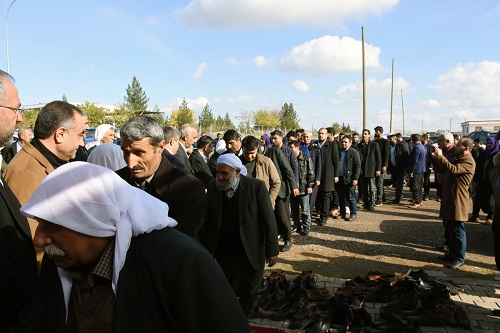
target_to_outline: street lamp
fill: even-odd
[[[8,40],[8,14],[12,5],[17,1],[15,0],[13,0],[10,4],[6,11],[5,12],[5,8],[1,3],[0,5],[4,11],[5,17],[5,23],[6,43],[6,53],[7,69],[7,73],[11,74],[10,73],[9,55]]]
[[[84,80],[84,104],[86,101],[86,76],[85,74],[88,68],[90,67],[94,67],[94,64],[91,64],[86,66],[83,72]]]

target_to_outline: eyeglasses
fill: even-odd
[[[11,110],[15,112],[16,114],[17,115],[22,114],[24,111],[25,110],[21,107],[16,108],[8,106],[0,105],[0,107],[6,108]]]

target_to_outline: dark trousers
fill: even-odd
[[[428,170],[424,173],[423,180],[423,190],[425,195],[428,196],[429,196],[430,192],[430,176],[431,172],[432,171]]]
[[[476,193],[473,199],[473,205],[472,216],[475,218],[479,217],[480,210],[487,214],[487,219],[491,219],[493,217],[493,213],[494,201],[490,199],[492,199],[492,194],[488,192],[483,190],[479,184],[477,187]]]
[[[346,206],[349,205],[350,215],[353,216],[357,215],[357,208],[355,190],[355,186],[350,183],[346,185],[342,179],[336,184],[338,195],[339,193],[340,213],[341,217],[346,218]]]
[[[239,299],[239,302],[245,314],[248,318],[252,311],[259,296],[260,286],[264,270],[264,266],[260,270],[255,270],[245,255],[235,255],[222,252],[217,253],[217,260],[234,292]]]
[[[310,196],[310,211],[311,215],[315,212],[315,208],[317,213],[319,211],[319,208],[316,207],[317,196],[318,194],[318,186],[314,186],[312,190],[312,192]]]
[[[500,232],[495,232],[494,230],[494,253],[497,270],[500,270]]]
[[[363,196],[363,200],[364,204],[365,207],[374,206],[375,200],[375,192],[376,190],[375,177],[360,177],[361,184]]]
[[[413,202],[417,204],[420,204],[422,200],[422,190],[424,173],[414,173],[412,178],[410,178],[410,189],[412,193],[413,197]]]
[[[290,197],[288,196],[284,198],[277,198],[275,202],[275,208],[274,212],[277,224],[278,233],[282,236],[285,241],[290,240],[291,238],[291,234],[290,211]]]
[[[379,201],[385,201],[386,199],[384,189],[384,181],[383,174],[380,175],[375,177],[376,193],[376,200]]]
[[[318,201],[320,208],[320,214],[321,218],[328,218],[329,213],[330,209],[330,206],[332,198],[332,192],[330,191],[319,191],[318,194]]]
[[[405,172],[404,170],[396,170],[395,173],[396,173],[395,178],[395,199],[396,201],[400,201],[402,199],[403,189],[404,182]]]
[[[339,196],[336,190],[335,190],[331,192],[331,198],[330,209],[338,209],[339,207]]]

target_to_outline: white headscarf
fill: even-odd
[[[132,237],[155,230],[176,226],[177,222],[168,216],[168,205],[145,192],[130,185],[109,169],[96,165],[84,162],[72,162],[61,166],[47,176],[37,189],[29,200],[21,209],[22,214],[31,218],[39,218],[84,234],[97,237],[108,237],[115,236],[115,242],[113,266],[112,288],[115,295],[119,274],[125,261]],[[58,268],[59,276],[62,284],[66,307],[68,303],[72,285],[72,278],[65,270]]]
[[[215,149],[217,153],[221,155],[222,154],[227,150],[226,148],[226,144],[224,140],[222,139],[221,139],[217,142],[216,147],[216,149]]]
[[[87,150],[94,146],[98,146],[102,143],[100,142],[109,129],[114,129],[114,126],[107,124],[102,124],[97,127],[94,133],[93,142],[87,145],[86,146]]]
[[[126,166],[125,161],[123,157],[123,152],[120,146],[112,143],[106,143],[100,145],[93,149],[88,157],[88,162],[94,164],[109,168],[114,171],[116,171]]]
[[[247,175],[247,171],[246,167],[242,164],[241,160],[237,156],[232,153],[228,153],[222,155],[218,157],[217,162],[219,164],[224,164],[234,169],[240,169],[240,174],[244,175],[245,176]]]

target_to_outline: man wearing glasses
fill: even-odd
[[[75,158],[76,152],[82,142],[85,131],[85,125],[84,114],[75,106],[63,101],[54,101],[45,105],[40,111],[36,120],[34,130],[34,137],[31,143],[27,143],[11,162],[5,170],[4,177],[22,206],[27,202],[35,190],[48,174],[63,164],[67,163],[70,159]],[[28,219],[33,235],[39,222],[32,219]],[[38,259],[41,263],[43,252],[38,248]],[[16,112],[21,111],[18,107]]]
[[[0,175],[0,250],[0,263],[2,268],[0,276],[0,332],[7,332],[16,323],[19,314],[34,294],[35,287],[38,282],[38,275],[35,251],[28,222],[25,217],[20,214],[20,204],[4,179]],[[0,146],[4,146],[12,137],[17,123],[22,121],[20,110],[20,102],[17,90],[13,83],[13,78],[8,74],[0,70]]]

